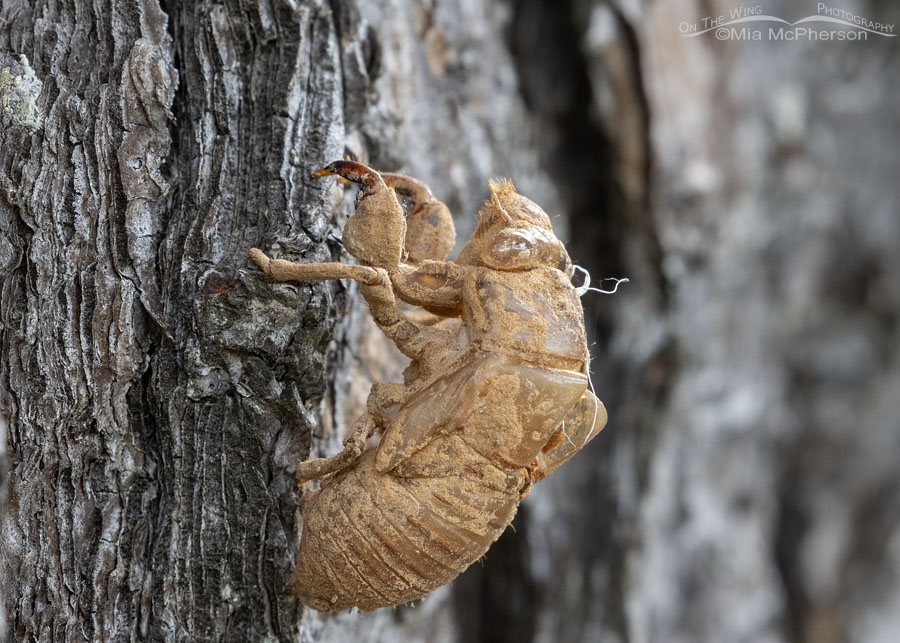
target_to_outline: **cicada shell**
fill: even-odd
[[[412,360],[403,384],[375,383],[366,410],[337,456],[297,464],[301,481],[319,479],[321,487],[303,506],[303,537],[291,587],[304,603],[324,613],[351,607],[368,610],[412,602],[453,579],[484,553],[512,521],[518,505],[535,484],[570,458],[601,430],[607,420],[604,407],[588,389],[588,360],[583,314],[578,294],[570,281],[571,263],[542,208],[517,193],[510,182],[491,183],[491,198],[482,209],[477,227],[455,261],[446,261],[454,230],[449,212],[421,182],[399,175],[383,175],[359,163],[339,160],[316,173],[316,177],[336,174],[360,184],[356,213],[344,229],[344,243],[360,265],[336,263],[302,264],[270,259],[256,248],[250,255],[267,274],[279,280],[356,279],[378,326]],[[431,319],[411,318],[398,309],[398,300],[423,308]],[[397,193],[413,201],[406,214],[396,197]],[[366,446],[373,434],[381,434],[377,446]]]

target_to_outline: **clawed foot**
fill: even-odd
[[[335,175],[339,176],[345,180],[358,184],[368,193],[372,193],[381,188],[385,188],[386,186],[380,174],[373,169],[359,162],[346,160],[339,160],[331,163],[312,174],[312,178],[318,178]]]

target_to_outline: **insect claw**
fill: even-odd
[[[347,160],[335,161],[316,171],[312,174],[312,178],[320,178],[335,175],[343,178],[344,182],[350,182],[360,184],[367,192],[372,192],[379,188],[386,188],[386,185],[378,172],[359,162]]]

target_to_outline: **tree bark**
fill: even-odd
[[[0,45],[7,62],[24,54],[44,84],[37,103],[44,122],[32,130],[13,121],[3,133],[3,398],[9,417],[12,466],[3,518],[3,586],[10,632],[15,640],[294,640],[299,629],[300,606],[283,589],[297,547],[294,461],[306,453],[323,393],[329,344],[343,295],[334,285],[274,286],[246,264],[247,247],[280,245],[283,253],[311,260],[333,257],[328,190],[307,180],[313,168],[344,153],[340,47],[332,8],[323,3],[229,6],[200,2],[167,6],[147,2],[4,4]]]
[[[0,12],[0,634],[16,641],[536,641],[890,641],[899,629],[900,579],[897,449],[898,320],[900,316],[897,150],[884,139],[898,127],[897,49],[892,40],[751,43],[679,36],[679,23],[730,12],[728,2],[385,0],[232,1],[76,0],[36,3],[10,0]],[[310,179],[311,171],[346,154],[424,179],[453,212],[461,241],[470,233],[490,177],[506,176],[550,213],[572,256],[595,277],[630,277],[615,296],[585,296],[597,394],[610,410],[609,426],[587,449],[537,487],[483,563],[412,608],[320,618],[285,593],[302,522],[293,470],[297,458],[335,450],[374,379],[398,380],[404,362],[372,325],[353,288],[337,284],[274,284],[245,260],[249,246],[298,260],[347,260],[337,237],[353,202],[339,185]],[[860,0],[853,11],[883,23],[900,23],[895,4]]]
[[[361,311],[339,284],[277,285],[247,264],[246,249],[256,245],[302,261],[345,258],[334,236],[352,204],[331,184],[309,180],[313,170],[349,151],[381,168],[404,169],[426,180],[455,208],[472,214],[485,196],[488,175],[515,175],[524,188],[542,182],[535,154],[526,152],[528,136],[514,125],[524,117],[494,10],[479,5],[442,9],[405,2],[372,9],[366,21],[354,2],[159,3],[152,0],[91,3],[73,0],[53,4],[5,3],[0,18],[0,52],[16,95],[4,115],[0,205],[3,347],[2,400],[9,423],[10,471],[4,485],[1,592],[13,640],[295,640],[304,630],[325,637],[322,624],[284,591],[297,548],[298,501],[292,465],[309,451],[311,434],[333,442],[367,384],[357,381],[380,370],[396,378],[401,362],[361,330]],[[462,16],[472,24],[472,50],[450,50],[439,22],[453,25]],[[375,351],[361,371],[354,366],[358,344]],[[495,68],[470,57],[476,50],[507,61]],[[335,326],[349,302],[354,313],[340,327]],[[392,622],[388,612],[367,624]]]

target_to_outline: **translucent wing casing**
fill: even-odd
[[[381,472],[389,471],[440,436],[461,429],[464,440],[476,451],[499,465],[511,468],[528,466],[556,431],[567,410],[578,403],[587,385],[587,378],[580,372],[536,366],[496,353],[483,353],[481,357],[468,360],[462,368],[438,379],[429,386],[412,396],[401,409],[396,419],[384,434],[378,448],[375,467]]]
[[[533,477],[534,482],[542,480],[572,457],[602,430],[607,421],[607,413],[603,404],[587,389],[566,417],[554,438],[537,457],[538,467],[535,471]]]

